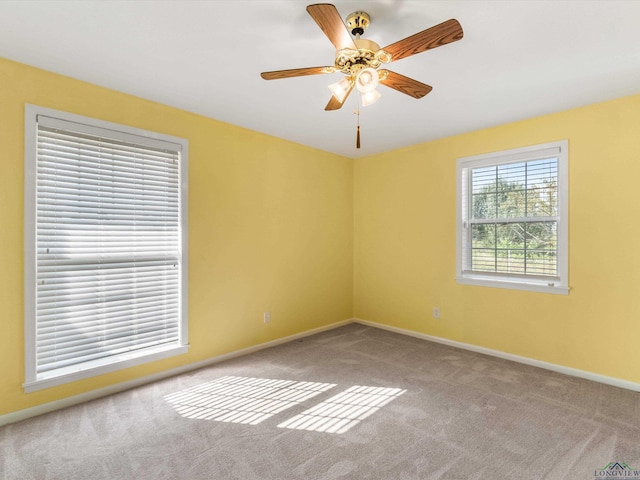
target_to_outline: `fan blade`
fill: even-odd
[[[337,110],[341,108],[343,104],[343,102],[341,102],[332,95],[328,103],[325,108],[325,111]]]
[[[332,73],[335,71],[335,67],[311,67],[307,68],[302,68],[264,72],[260,74],[263,79],[268,80],[287,78],[302,76],[321,74],[328,73]]]
[[[345,96],[342,102],[340,102],[333,94],[331,97],[328,103],[325,108],[325,111],[337,110],[341,108],[346,100],[353,89],[353,85],[351,87],[345,95]]]
[[[386,78],[380,80],[380,83],[412,97],[418,99],[423,97],[431,91],[432,87],[413,79],[391,71],[385,70],[380,71],[381,77],[384,77],[384,71],[387,75]]]
[[[381,49],[392,55],[391,61],[396,61],[409,56],[459,40],[463,38],[463,31],[461,26],[456,19],[451,19],[394,43]]]
[[[349,32],[343,22],[335,6],[331,4],[314,4],[307,6],[307,10],[310,15],[322,30],[338,51],[345,48],[358,49],[353,41]]]

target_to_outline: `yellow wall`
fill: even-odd
[[[349,159],[270,137],[172,108],[22,65],[0,59],[0,142],[3,148],[0,158],[0,306],[0,415],[205,359],[253,345],[352,318],[353,164]],[[189,324],[191,349],[188,354],[25,395],[21,385],[24,380],[23,313],[23,132],[25,102],[189,139]],[[262,311],[272,311],[271,324],[262,323]]]
[[[640,175],[640,95],[435,141],[354,161],[12,62],[0,59],[0,206],[0,322],[0,415],[191,363],[356,316],[367,320],[640,383],[640,250],[635,246],[640,235],[640,208],[636,183]],[[23,394],[23,127],[25,102],[186,138],[189,142],[189,316],[191,348],[188,354],[29,394]],[[568,138],[569,142],[570,218],[570,294],[566,296],[457,285],[455,279],[456,158]],[[262,324],[262,311],[272,311],[272,324]],[[432,307],[441,307],[442,320],[431,319]]]
[[[640,96],[634,96],[426,143],[355,161],[354,210],[354,313],[359,318],[635,382],[640,382],[640,221],[640,188]],[[552,141],[569,139],[569,279],[571,290],[568,296],[459,285],[455,283],[456,251],[456,158]],[[441,307],[441,320],[432,319],[432,307]]]

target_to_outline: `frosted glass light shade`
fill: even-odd
[[[344,76],[344,78],[337,82],[329,85],[328,87],[333,95],[339,102],[343,103],[347,95],[351,89],[351,84],[348,78]]]
[[[371,105],[377,101],[382,95],[376,90],[372,90],[372,91],[365,93],[361,95],[361,102],[363,107],[365,107]]]
[[[378,73],[374,68],[369,67],[360,71],[356,79],[356,87],[358,91],[364,94],[373,91],[378,85],[379,81],[379,77]]]

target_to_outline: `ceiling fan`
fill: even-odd
[[[383,64],[393,62],[461,39],[463,35],[462,27],[457,20],[451,19],[382,48],[375,42],[360,37],[370,24],[370,16],[364,11],[353,12],[346,17],[346,27],[335,6],[331,4],[314,4],[307,6],[307,11],[336,48],[335,62],[333,66],[299,68],[266,72],[260,73],[263,79],[270,80],[302,76],[333,73],[337,71],[346,74],[341,80],[328,86],[332,95],[324,110],[337,110],[341,108],[354,87],[360,95],[360,100],[363,106],[371,105],[382,96],[375,88],[381,84],[417,99],[421,98],[431,91],[432,87],[418,81],[386,69],[378,69]],[[357,146],[359,149],[359,126],[358,124]]]

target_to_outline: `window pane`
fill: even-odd
[[[496,273],[505,273],[520,274],[524,273],[525,267],[524,251],[519,249],[502,249],[497,251]]]
[[[471,226],[472,230],[472,248],[495,248],[496,228],[496,224],[475,224]]]
[[[511,182],[500,181],[498,186],[499,190],[497,201],[497,218],[514,218],[519,217],[521,218],[526,216],[526,192],[523,185]]]
[[[496,252],[495,248],[496,228],[496,224],[476,224],[472,226],[472,266],[473,270],[491,272],[495,271]]]
[[[509,223],[505,224],[501,224],[497,225],[497,248],[512,249],[524,250],[525,244],[526,227],[524,223]]]
[[[557,216],[557,192],[558,170],[558,158],[547,159],[528,162],[527,166],[528,216]]]
[[[526,172],[524,163],[501,165],[497,167],[498,176],[496,188],[498,193],[497,202],[497,214],[498,218],[503,218],[524,217],[526,213],[525,205],[526,203],[525,184]]]
[[[555,251],[549,250],[528,250],[526,256],[527,274],[532,275],[548,275],[552,276],[557,274],[557,255]]]
[[[550,217],[557,216],[557,180],[550,180],[535,186],[528,191],[528,198],[527,202],[528,216],[533,217],[545,216]]]
[[[523,162],[501,165],[497,166],[498,178],[506,183],[511,183],[519,185],[524,188],[526,181],[527,172],[526,171],[526,166],[527,164]]]
[[[557,222],[536,222],[526,224],[526,242],[528,250],[556,250],[557,246]]]
[[[474,271],[487,272],[495,272],[495,264],[496,260],[495,253],[495,249],[472,249],[472,268]]]
[[[538,160],[527,162],[527,188],[532,188],[539,184],[543,184],[550,181],[556,181],[558,174],[558,158],[550,158],[548,159]]]
[[[496,211],[497,206],[496,201],[496,193],[481,192],[480,193],[474,194],[472,198],[472,218],[477,219],[481,219],[496,218]],[[492,185],[488,187],[489,191],[495,185]]]
[[[496,272],[501,273],[509,273],[522,274],[525,270],[525,253],[524,255],[525,243],[526,227],[524,223],[508,223],[497,225],[497,244],[498,250],[496,255],[498,260],[496,264]]]
[[[472,194],[484,192],[495,192],[495,187],[497,175],[497,170],[495,166],[488,167],[482,167],[473,169],[471,172],[472,182],[471,180],[472,190]]]

